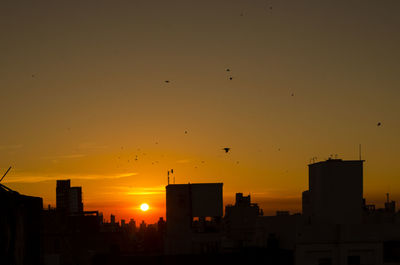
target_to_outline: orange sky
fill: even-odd
[[[134,1],[78,1],[74,2],[34,1],[0,1],[0,27],[4,37],[0,43],[0,94],[2,102],[0,140],[0,169],[13,168],[3,182],[8,186],[22,193],[43,197],[45,205],[55,203],[55,179],[72,179],[72,185],[83,187],[85,210],[102,210],[108,219],[112,211],[119,218],[153,221],[165,214],[164,190],[167,170],[174,168],[177,183],[198,182],[224,182],[225,203],[231,203],[235,192],[251,193],[254,202],[259,202],[266,213],[287,209],[299,211],[301,192],[308,188],[307,165],[312,157],[326,160],[333,153],[344,159],[358,159],[358,145],[362,143],[365,162],[364,189],[368,201],[382,203],[388,190],[396,201],[400,200],[398,151],[400,147],[400,104],[400,49],[400,2],[396,0],[376,1],[263,1],[259,0],[183,1],[140,0]],[[149,202],[151,209],[144,214],[136,210],[142,202]],[[226,154],[220,149],[230,146],[232,151]]]

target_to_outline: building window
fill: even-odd
[[[362,264],[360,262],[360,256],[348,256],[347,259],[347,264],[350,265],[358,265]]]

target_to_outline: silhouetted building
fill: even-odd
[[[80,187],[71,187],[69,193],[70,191],[69,198],[69,212],[74,213],[78,213],[83,212],[82,193],[82,188]]]
[[[395,201],[390,201],[389,197],[389,193],[387,193],[387,200],[384,205],[385,207],[385,211],[391,213],[395,213],[396,209],[396,205]]]
[[[41,233],[41,213],[43,205],[42,198],[22,195],[1,184],[0,185],[0,264],[9,265],[26,265],[24,264],[37,265],[42,264]]]
[[[212,252],[216,252],[220,249],[222,236],[221,227],[221,219],[223,214],[222,183],[203,183],[199,184],[171,184],[166,187],[166,215],[167,221],[165,247],[166,254],[186,254]]]
[[[110,222],[112,225],[116,224],[115,217],[115,216],[111,214],[110,217]]]
[[[385,204],[385,208],[376,210],[374,205],[368,205],[363,197],[363,160],[345,161],[337,159],[331,159],[309,165],[309,190],[303,193],[303,214],[304,218],[301,223],[297,224],[295,246],[296,264],[330,264],[334,265],[349,264],[400,264],[400,219],[399,214],[395,212],[395,203],[388,200]]]
[[[56,193],[56,206],[57,210],[62,211],[67,211],[69,206],[69,198],[70,192],[69,194],[70,186],[70,180],[57,180]]]
[[[128,226],[129,228],[130,233],[133,234],[136,232],[136,223],[134,219],[130,219]]]
[[[79,213],[83,212],[82,193],[82,187],[70,187],[70,180],[57,180],[56,195],[56,206],[58,211],[62,211],[68,213]]]
[[[358,160],[344,161],[340,159],[331,159],[319,162],[309,165],[309,190],[303,193],[303,215],[312,223],[344,224],[349,223],[360,223],[362,219],[363,209],[363,160]]]
[[[257,231],[257,217],[262,216],[262,212],[257,204],[251,202],[250,195],[244,197],[242,193],[236,193],[236,198],[235,205],[227,205],[225,208],[225,218],[224,216],[225,231],[227,239],[224,243],[224,246],[230,248],[238,248],[245,247],[254,246],[254,241],[255,235]]]
[[[166,223],[164,219],[162,218],[164,217],[160,217],[157,223],[157,232],[158,230],[159,234],[164,235],[164,233],[166,229]]]

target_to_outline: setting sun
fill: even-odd
[[[145,211],[149,210],[149,205],[146,203],[144,203],[140,205],[140,209],[143,211]]]

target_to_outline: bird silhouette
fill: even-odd
[[[224,148],[222,150],[226,151],[224,152],[227,153],[229,152],[231,148],[227,147]]]
[[[185,131],[185,135],[186,134],[189,132]]]
[[[377,125],[378,127],[381,126],[381,122],[378,122]]]
[[[170,81],[168,80],[163,81],[166,83],[170,83]]]
[[[233,80],[233,77],[229,77],[229,80]]]
[[[225,70],[228,72],[231,70],[228,68]]]

